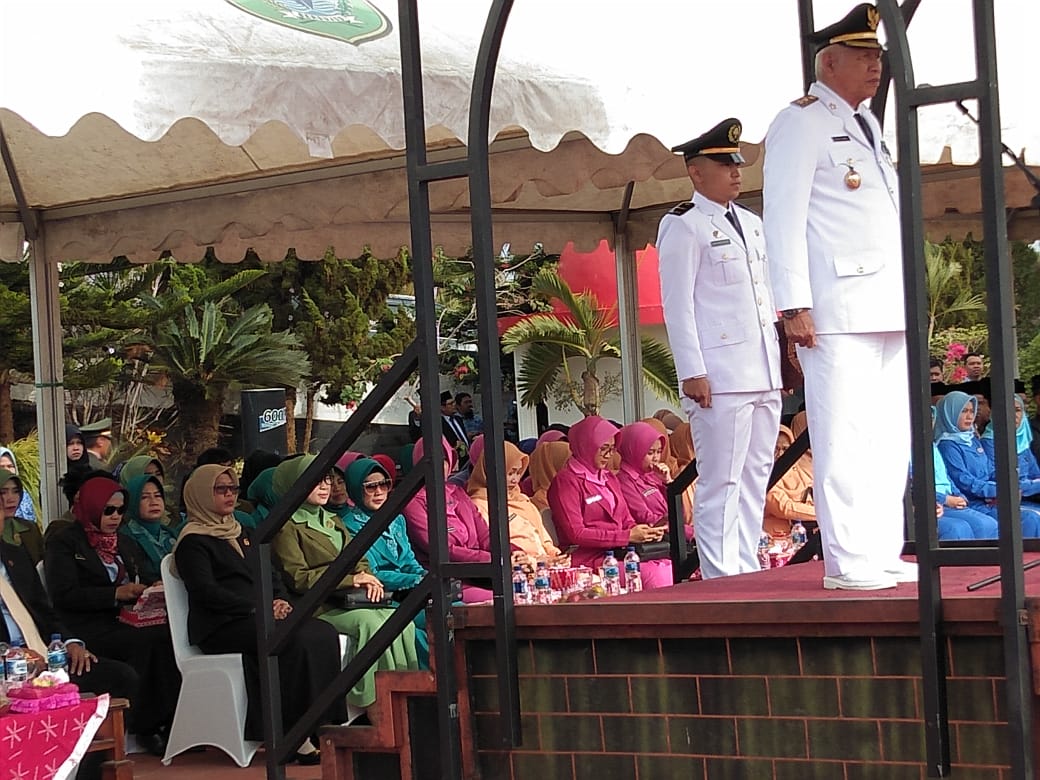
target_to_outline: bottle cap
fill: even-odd
[[[61,639],[61,634],[59,633],[53,633],[51,636],[51,641],[60,641]]]

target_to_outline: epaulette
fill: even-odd
[[[669,214],[680,216],[684,214],[688,211],[695,207],[693,201],[684,201],[669,211]]]
[[[791,104],[804,108],[810,105],[820,99],[816,96],[812,95],[806,95],[791,102]]]

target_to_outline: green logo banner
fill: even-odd
[[[246,12],[269,21],[306,32],[340,40],[356,45],[385,36],[392,31],[390,20],[373,3],[366,0],[227,0],[233,5]]]

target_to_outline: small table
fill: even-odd
[[[133,780],[133,762],[127,759],[125,739],[124,711],[129,708],[129,700],[121,698],[112,698],[105,718],[87,749],[86,754],[99,752],[105,754],[105,759],[101,766],[103,780]]]
[[[44,777],[62,780],[70,775],[84,754],[89,751],[94,737],[101,727],[111,721],[111,728],[116,729],[115,718],[119,720],[119,733],[122,734],[122,710],[110,720],[110,697],[106,694],[95,698],[87,698],[72,706],[32,713],[13,713],[8,710],[0,713],[0,765],[10,770],[15,777]],[[110,774],[105,777],[118,778],[133,777],[129,775]]]

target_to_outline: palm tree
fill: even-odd
[[[928,338],[930,343],[936,331],[957,324],[963,324],[966,318],[962,315],[981,311],[985,308],[983,296],[973,293],[962,279],[963,263],[957,259],[958,253],[968,253],[968,249],[962,246],[956,247],[948,243],[940,245],[925,242],[926,279],[929,302],[929,323]],[[975,318],[967,318],[970,323]]]
[[[561,301],[568,311],[564,316],[535,314],[511,326],[502,337],[503,351],[510,353],[525,345],[529,348],[518,376],[522,404],[529,407],[545,400],[558,382],[562,371],[564,389],[576,407],[586,416],[599,414],[602,398],[598,365],[604,359],[620,359],[622,352],[615,307],[603,311],[595,295],[586,292],[576,294],[553,269],[543,269],[532,280],[530,293]],[[660,397],[678,404],[677,381],[672,354],[666,345],[645,335],[642,339],[642,373],[645,384]],[[574,378],[569,363],[569,358],[584,358],[584,368],[578,379]]]
[[[153,364],[165,373],[171,384],[185,445],[183,459],[192,463],[200,452],[218,444],[220,420],[229,391],[234,387],[296,386],[310,371],[310,359],[300,350],[298,338],[289,331],[272,332],[272,311],[266,304],[257,305],[240,312],[231,300],[226,297],[218,301],[188,302],[170,316],[157,317],[152,329],[153,343]],[[166,311],[161,306],[154,309],[161,315]]]

